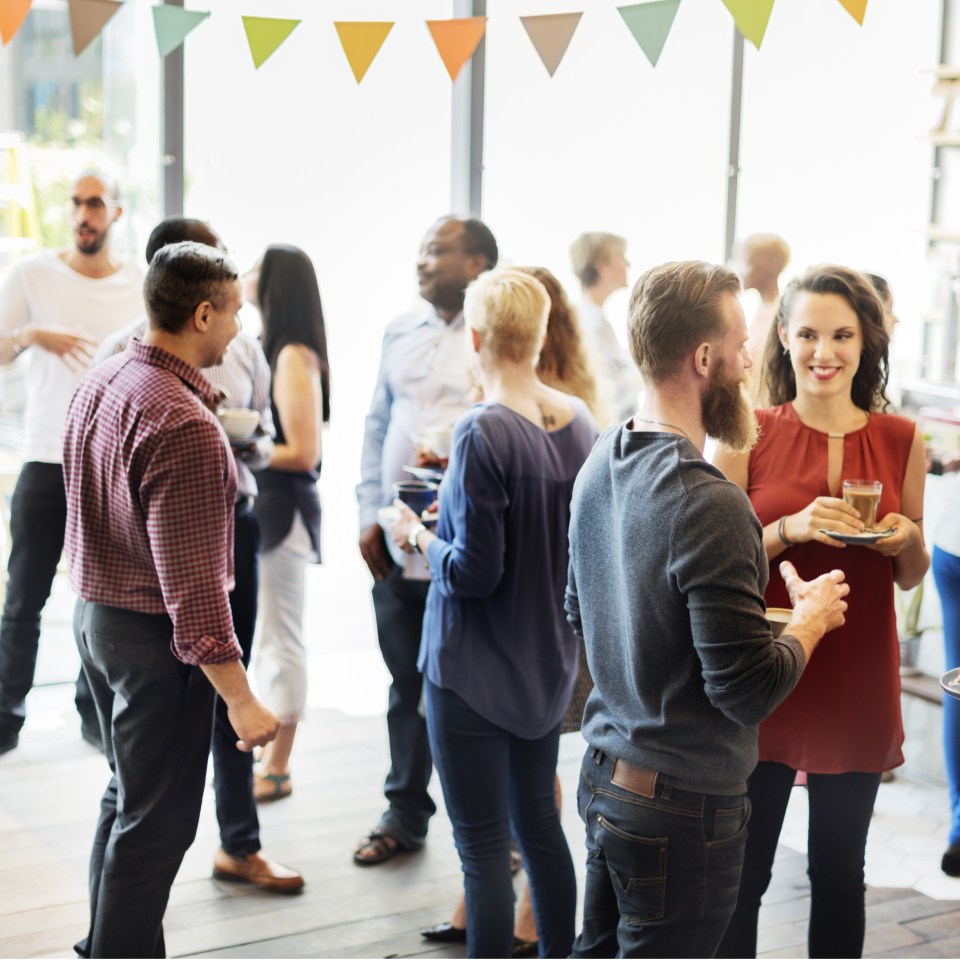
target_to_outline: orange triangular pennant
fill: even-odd
[[[486,17],[473,17],[469,18],[444,20],[430,20],[426,22],[442,60],[453,82],[468,59],[472,56],[484,35],[486,24]]]
[[[392,28],[395,22],[353,22],[335,21],[334,25],[351,68],[359,85]]]
[[[79,56],[100,33],[106,24],[123,4],[117,0],[68,0],[74,55]]]
[[[868,0],[838,0],[852,17],[856,20],[858,24],[862,26],[864,18]]]
[[[520,19],[550,76],[553,76],[565,53],[582,16],[582,11],[577,13],[522,16]]]
[[[0,0],[0,37],[6,46],[20,28],[30,8],[32,0]]]

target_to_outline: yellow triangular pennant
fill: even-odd
[[[724,4],[733,16],[737,26],[741,33],[759,49],[765,33],[775,0],[723,0]]]
[[[353,22],[335,21],[334,24],[346,56],[358,84],[360,83],[381,48],[392,28],[395,22]]]
[[[242,19],[256,70],[268,59],[289,36],[301,21],[297,20],[244,16]]]
[[[32,0],[0,0],[0,37],[5,45],[9,43],[20,27],[30,9]]]
[[[483,37],[486,25],[486,16],[459,19],[443,20],[430,20],[426,22],[442,60],[453,82],[465,63],[472,56]]]
[[[73,48],[76,56],[80,55],[100,33],[106,24],[123,4],[117,0],[68,0]]]
[[[582,11],[577,13],[522,16],[520,19],[550,76],[553,76],[565,53],[582,16]]]
[[[868,0],[838,0],[852,17],[856,20],[858,24],[862,26],[864,18]]]

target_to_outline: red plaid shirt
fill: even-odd
[[[233,627],[227,592],[233,587],[233,511],[238,477],[222,427],[204,404],[216,401],[214,390],[198,370],[161,349],[132,340],[127,350],[95,367],[77,389],[70,406],[65,429],[63,466],[67,497],[66,549],[72,585],[82,599],[149,614],[169,614],[173,624],[172,653],[188,665],[211,664],[240,659],[241,652]]]

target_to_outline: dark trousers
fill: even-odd
[[[560,724],[540,739],[523,739],[480,716],[457,694],[426,681],[425,686],[430,740],[463,869],[467,914],[467,952],[469,957],[510,957],[513,949],[514,899],[510,868],[511,824],[529,877],[541,957],[568,957],[575,933],[576,885],[573,864],[556,805],[555,786]]]
[[[867,834],[881,777],[880,773],[853,773],[837,774],[806,774],[809,799],[808,872],[811,883],[811,907],[808,935],[808,957],[850,958],[862,956],[865,927],[864,863]],[[760,762],[747,783],[753,811],[737,908],[716,956],[732,958],[756,957],[758,915],[763,894],[770,883],[775,853],[796,771],[782,763]]]
[[[432,762],[426,723],[420,711],[422,680],[417,663],[428,582],[404,580],[400,566],[395,566],[387,578],[373,585],[373,598],[380,649],[392,679],[388,700],[387,721],[391,763],[383,791],[390,805],[381,818],[378,829],[394,837],[406,848],[415,849],[423,845],[429,820],[437,809],[427,790],[432,771]]]
[[[228,718],[226,704],[217,696],[212,747],[216,809],[223,850],[233,856],[240,857],[260,851],[259,824],[253,793],[253,753],[239,751],[236,746],[238,738]],[[242,661],[245,669],[249,663],[256,625],[259,572],[260,528],[254,513],[244,500],[235,511],[234,561],[235,587],[229,596],[235,632],[242,650]]]
[[[11,545],[6,593],[0,627],[0,740],[15,736],[23,725],[26,712],[25,699],[33,685],[37,659],[42,611],[49,597],[63,547],[66,518],[66,500],[62,468],[59,464],[28,462],[22,466],[11,501]],[[96,723],[96,712],[82,669],[77,681],[76,706],[84,722]]]
[[[713,957],[735,908],[751,806],[745,795],[723,796],[677,789],[668,778],[658,775],[651,798],[611,783],[614,761],[595,748],[588,748],[583,761],[578,796],[579,811],[586,824],[587,859],[583,927],[574,946],[572,957]]]
[[[171,653],[172,624],[166,616],[152,616],[79,600],[74,617],[75,636],[101,724],[105,755],[113,775],[104,793],[91,856],[89,877],[91,920],[88,936],[75,947],[82,957],[165,957],[162,923],[171,885],[197,830],[212,732],[214,691],[200,669],[182,664]]]

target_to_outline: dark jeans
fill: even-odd
[[[242,857],[260,850],[259,824],[256,806],[253,796],[253,753],[239,751],[235,745],[239,739],[228,719],[226,704],[217,696],[212,748],[216,810],[223,849],[232,856]],[[235,632],[242,650],[242,661],[245,669],[249,663],[256,625],[259,572],[260,528],[254,513],[244,504],[235,511],[234,560],[235,587],[229,596]]]
[[[385,781],[384,792],[389,804],[378,825],[378,829],[394,837],[406,848],[415,849],[423,845],[430,817],[436,812],[436,807],[427,790],[432,772],[432,762],[426,724],[420,710],[422,677],[416,666],[420,644],[422,624],[429,582],[404,580],[400,566],[394,566],[387,578],[373,585],[373,600],[381,653],[392,678],[389,693],[387,719],[391,766]]]
[[[808,936],[808,957],[861,957],[865,928],[864,858],[867,834],[880,780],[880,773],[806,774],[809,799],[808,872],[811,882],[811,907]],[[748,793],[753,811],[737,908],[717,956],[735,958],[756,957],[758,915],[763,894],[770,883],[775,853],[796,770],[782,764],[761,761],[748,781]]]
[[[467,914],[467,953],[469,957],[510,957],[513,945],[514,901],[510,867],[511,824],[527,871],[542,957],[568,957],[575,931],[576,885],[571,855],[560,823],[554,788],[559,740],[559,723],[547,736],[533,740],[518,737],[480,716],[454,692],[437,687],[427,679],[425,686],[430,740],[463,869]]]
[[[74,617],[75,637],[100,719],[105,754],[113,775],[104,793],[90,861],[90,931],[76,948],[81,957],[163,957],[165,953],[162,923],[171,885],[197,829],[212,731],[214,691],[200,669],[183,664],[171,654],[172,625],[166,616],[151,616],[79,600]]]
[[[712,795],[673,788],[670,779],[659,776],[650,799],[611,783],[614,761],[595,748],[587,748],[578,793],[579,811],[586,824],[587,867],[583,927],[573,949],[572,957],[713,957],[734,910],[745,849],[750,803],[745,796]]]
[[[0,740],[15,736],[23,725],[26,713],[25,699],[33,685],[37,659],[42,611],[49,597],[63,547],[66,518],[66,501],[62,468],[59,464],[28,462],[22,466],[11,501],[11,545],[6,593],[0,627]],[[76,706],[83,721],[96,724],[96,711],[82,669],[77,681]]]
[[[941,604],[943,620],[943,633],[947,668],[952,669],[960,665],[960,558],[938,547],[934,547],[932,557],[932,568]],[[952,844],[960,844],[960,701],[949,695],[943,695],[943,739],[951,815],[951,820],[948,841]]]

